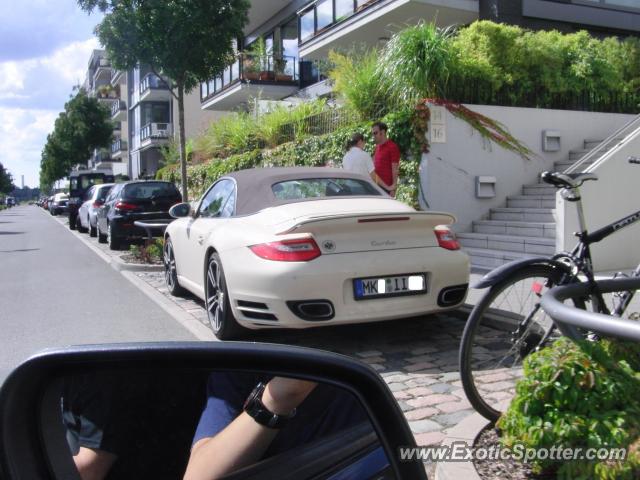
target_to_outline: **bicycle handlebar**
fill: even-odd
[[[598,313],[589,312],[562,303],[565,299],[589,296],[590,285],[586,283],[578,283],[569,285],[556,287],[545,294],[541,300],[541,308],[552,317],[564,334],[563,326],[569,326],[568,331],[575,327],[595,332],[601,335],[640,342],[640,322],[632,321]],[[596,281],[601,293],[635,290],[640,289],[640,277]]]

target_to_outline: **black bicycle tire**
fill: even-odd
[[[479,393],[474,380],[473,370],[471,366],[471,353],[476,332],[484,313],[498,295],[510,286],[526,278],[539,277],[551,278],[558,273],[557,269],[550,265],[544,264],[538,264],[526,266],[510,275],[490,288],[476,305],[469,316],[462,335],[459,353],[459,362],[461,382],[467,398],[476,411],[489,420],[495,422],[502,413],[489,405]]]

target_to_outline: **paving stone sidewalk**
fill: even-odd
[[[405,320],[396,320],[388,322],[297,330],[262,330],[252,334],[247,340],[303,346],[323,349],[355,357],[367,363],[380,373],[389,386],[405,415],[419,445],[438,445],[444,437],[447,429],[455,425],[474,412],[462,389],[458,371],[458,347],[467,313],[460,311],[444,314],[428,315]],[[203,302],[193,296],[171,297],[164,284],[164,278],[162,272],[138,272],[135,274],[205,325],[209,326]]]

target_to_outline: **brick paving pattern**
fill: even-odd
[[[445,436],[445,431],[474,412],[466,398],[461,386],[458,370],[458,347],[467,314],[458,311],[409,319],[359,325],[350,325],[299,330],[261,330],[251,334],[249,340],[302,346],[323,349],[355,357],[367,363],[383,377],[404,413],[419,445],[439,444]],[[159,272],[139,272],[135,274],[177,304],[205,325],[209,325],[203,302],[193,296],[173,297],[166,291],[163,274]]]

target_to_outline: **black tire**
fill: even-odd
[[[89,236],[92,237],[96,237],[97,235],[97,227],[92,225],[90,219],[90,217],[87,218],[87,222],[89,225]]]
[[[246,330],[237,323],[232,313],[223,269],[219,255],[213,252],[207,260],[207,268],[205,274],[205,301],[208,318],[212,329],[217,338],[221,340],[230,340],[238,337]]]
[[[183,294],[184,290],[180,285],[177,276],[177,272],[175,256],[171,241],[168,236],[164,243],[163,254],[163,259],[165,278],[165,283],[170,294],[174,296],[179,296]]]
[[[111,251],[112,250],[119,250],[121,246],[121,242],[120,241],[117,237],[114,230],[112,223],[108,223],[107,226],[107,238],[106,240]]]
[[[76,215],[70,215],[68,216],[69,226],[70,230],[76,230],[77,228],[78,220],[78,216]]]
[[[87,229],[86,228],[82,226],[82,223],[79,215],[76,215],[76,228],[78,232],[82,233],[86,233],[87,231]]]
[[[471,312],[462,335],[459,356],[461,382],[468,400],[479,413],[491,421],[496,421],[502,413],[505,402],[515,394],[515,383],[522,375],[522,361],[528,354],[549,344],[560,335],[552,320],[539,306],[539,298],[563,278],[562,272],[549,265],[528,265],[491,287]],[[584,303],[574,301],[579,308],[584,308]]]
[[[106,243],[107,241],[107,235],[102,233],[98,225],[97,230],[98,242],[101,243]]]

